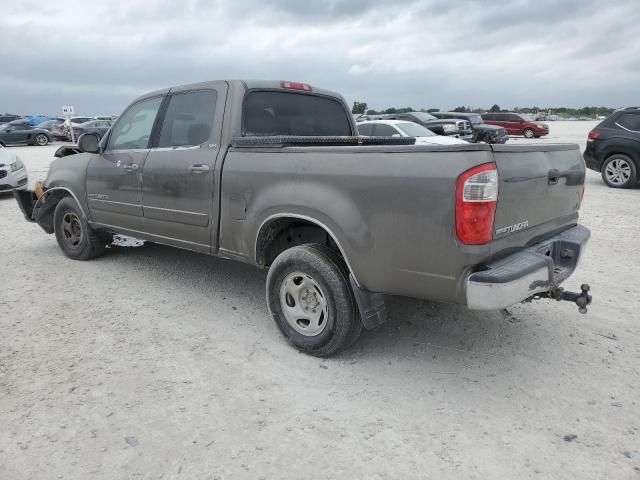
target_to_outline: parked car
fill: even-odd
[[[0,115],[0,124],[4,124],[17,120],[21,119],[22,118],[18,115],[14,115],[7,114],[3,115]]]
[[[472,141],[473,137],[470,121],[453,118],[438,118],[429,113],[423,112],[410,112],[406,113],[385,115],[381,119],[390,120],[402,120],[416,123],[425,127],[438,135],[455,136],[467,141]]]
[[[53,127],[55,125],[59,125],[65,122],[64,121],[63,119],[51,119],[49,120],[43,121],[43,122],[37,125],[36,124],[36,128],[44,129],[52,133]]]
[[[0,143],[0,192],[4,192],[11,191],[18,188],[23,188],[27,185],[28,179],[27,171],[22,161],[16,154],[5,148]]]
[[[357,124],[357,128],[360,135],[365,136],[411,137],[416,137],[415,145],[422,145],[429,144],[434,145],[452,145],[467,144],[467,142],[458,138],[445,136],[436,134],[430,130],[418,124],[411,122],[396,120],[373,120],[362,122]]]
[[[23,123],[19,120],[5,124],[0,125],[0,144],[6,145],[13,144],[22,144],[44,146],[48,144],[53,140],[52,135],[49,131],[31,126]]]
[[[58,119],[54,117],[44,116],[33,116],[22,119],[23,123],[31,126],[35,126],[39,125],[39,124],[49,120],[64,120],[62,119]]]
[[[69,124],[76,126],[90,121],[94,120],[94,117],[78,116],[72,118],[52,127],[52,131],[55,138],[60,140],[71,141],[71,136]]]
[[[606,185],[613,188],[629,188],[638,184],[640,167],[640,107],[630,107],[623,109],[617,110],[589,132],[585,151],[583,155],[587,168],[600,172]]]
[[[100,140],[107,132],[111,126],[112,122],[107,120],[92,120],[90,121],[73,125],[74,136],[77,140],[81,134],[88,133],[93,133],[97,135]]]
[[[384,293],[462,304],[473,310],[501,309],[524,300],[542,297],[574,301],[584,314],[590,301],[586,284],[578,294],[564,291],[559,285],[573,273],[591,233],[577,222],[586,168],[577,145],[547,145],[538,149],[529,145],[371,145],[358,132],[343,96],[294,81],[208,81],[156,91],[134,100],[99,144],[94,134],[81,135],[78,146],[82,153],[56,158],[35,193],[23,190],[14,195],[26,218],[54,235],[64,255],[82,261],[99,256],[116,233],[245,262],[268,270],[266,285],[268,309],[284,336],[302,352],[326,357],[350,346],[364,328],[374,328],[386,319]],[[564,181],[551,181],[561,174]]]
[[[549,134],[549,128],[547,124],[536,122],[525,114],[500,112],[496,113],[487,113],[481,114],[482,119],[488,124],[504,127],[509,135],[519,136],[523,136],[527,138],[537,138]]]
[[[438,118],[455,118],[469,121],[471,125],[473,135],[472,142],[484,142],[490,144],[502,144],[508,142],[508,136],[505,128],[499,126],[486,124],[480,115],[476,113],[454,112],[433,112],[432,114]]]

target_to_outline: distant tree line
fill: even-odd
[[[466,106],[458,106],[451,110],[455,112],[480,113],[489,112],[505,112],[528,113],[546,112],[549,111],[553,114],[566,117],[579,117],[586,116],[590,117],[599,116],[609,116],[614,110],[613,108],[601,106],[602,107],[591,106],[579,108],[561,107],[541,107],[537,106],[527,107],[515,107],[511,109],[504,109],[495,103],[489,109],[485,108]],[[357,114],[377,115],[378,114],[395,114],[416,111],[428,112],[428,113],[440,111],[438,108],[428,108],[416,109],[412,107],[392,107],[380,110],[368,109],[367,103],[357,101],[353,103],[352,113]]]

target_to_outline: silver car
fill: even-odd
[[[22,161],[16,154],[0,145],[0,192],[6,192],[18,189],[26,188],[28,180],[28,176],[27,171]]]

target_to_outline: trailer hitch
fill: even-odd
[[[541,294],[539,296],[553,299],[559,301],[567,301],[574,302],[578,307],[580,313],[585,314],[587,313],[587,306],[592,303],[592,296],[588,294],[590,287],[588,284],[582,284],[580,293],[566,291],[561,287],[554,287],[549,291]]]

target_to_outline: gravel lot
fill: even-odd
[[[622,191],[606,188],[597,173],[589,172],[581,220],[594,234],[585,258],[567,286],[575,290],[584,280],[591,284],[595,300],[587,316],[568,303],[543,302],[515,306],[507,312],[471,313],[460,307],[390,297],[392,320],[374,332],[367,332],[351,350],[336,359],[321,360],[298,353],[286,344],[269,316],[264,297],[265,273],[249,266],[158,245],[132,249],[113,248],[104,257],[88,262],[70,261],[61,254],[53,237],[24,221],[12,197],[0,197],[0,268],[3,284],[0,295],[0,479],[225,479],[229,478],[362,479],[560,479],[640,479],[640,332],[637,287],[640,283],[640,222],[638,218],[639,189]],[[550,122],[552,136],[532,142],[577,142],[583,144],[593,122]],[[56,147],[15,147],[29,169],[32,181],[43,177]]]

